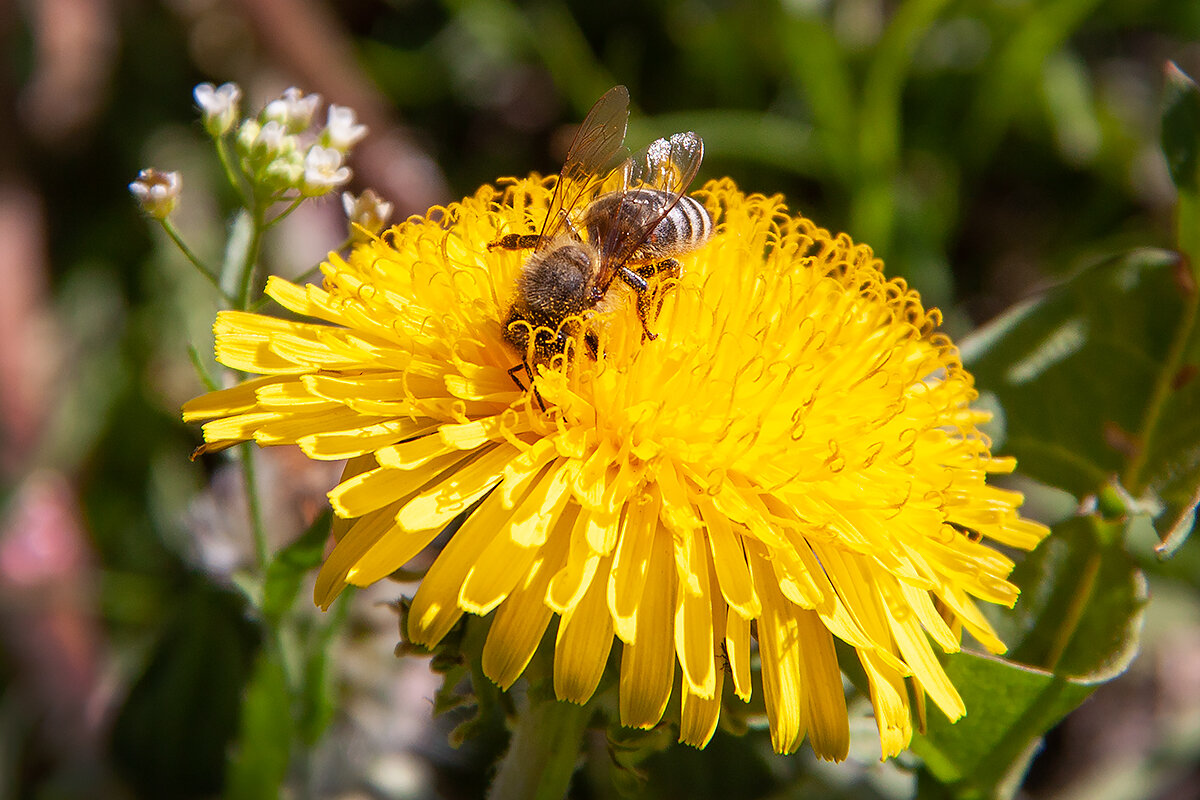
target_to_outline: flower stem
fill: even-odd
[[[250,520],[254,541],[257,566],[261,575],[265,575],[265,571],[269,561],[269,553],[259,494],[253,457],[254,443],[245,441],[238,447],[243,469],[243,476]]]
[[[553,699],[541,700],[531,698],[529,705],[519,713],[508,751],[500,764],[498,773],[488,795],[489,800],[560,800],[566,796],[572,776],[578,763],[582,739],[592,712],[591,708]]]
[[[264,230],[269,229],[287,217],[304,201],[305,197],[301,196],[293,199],[289,206],[273,218],[266,222],[263,227]]]
[[[158,220],[163,229],[176,246],[195,268],[216,288],[222,299],[228,304],[232,304],[233,300],[224,290],[221,286],[218,276],[202,262],[186,244],[172,223],[166,218]]]
[[[198,351],[194,345],[189,345],[188,350],[189,358],[197,375],[205,387],[208,392],[217,391],[220,387],[216,380],[210,375]]]
[[[265,211],[264,204],[256,200],[250,211],[252,216],[251,237],[244,251],[244,261],[242,265],[238,283],[239,288],[237,297],[236,307],[240,310],[248,310],[250,306],[250,295],[257,272],[257,267],[262,235],[265,229],[264,224]]]
[[[235,170],[229,151],[227,140],[224,136],[215,138],[216,150],[227,179],[231,186],[238,194],[243,206],[250,206],[249,197],[243,181],[239,178],[240,170]]]

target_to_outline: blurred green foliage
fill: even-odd
[[[1051,283],[1060,287],[980,333],[966,351],[981,386],[1003,409],[1000,450],[1018,455],[1023,473],[1082,500],[1121,476],[1136,501],[1154,489],[1169,508],[1185,513],[1197,468],[1175,469],[1197,445],[1195,388],[1163,399],[1176,377],[1163,369],[1196,362],[1195,331],[1181,335],[1179,321],[1196,303],[1176,275],[1173,174],[1160,152],[1159,124],[1165,60],[1200,75],[1200,5],[1192,0],[903,0],[564,3],[479,0],[359,2],[327,7],[352,44],[350,64],[329,53],[325,70],[360,69],[448,180],[450,200],[500,176],[558,169],[568,129],[607,87],[624,82],[638,106],[628,140],[635,147],[673,130],[697,130],[707,145],[701,178],[732,175],[744,189],[785,194],[795,210],[869,244],[963,335]],[[307,664],[299,680],[265,661],[243,597],[196,556],[197,496],[220,471],[220,460],[186,462],[199,434],[179,422],[178,404],[202,389],[187,360],[188,345],[204,350],[215,304],[208,287],[139,215],[125,188],[143,166],[186,170],[182,221],[196,247],[217,261],[232,198],[219,190],[189,92],[201,80],[235,80],[264,98],[291,83],[328,93],[293,40],[266,26],[259,5],[133,2],[99,6],[112,43],[93,92],[94,111],[66,135],[54,136],[18,103],[1,163],[5,184],[33,192],[45,246],[43,309],[53,318],[56,374],[37,439],[5,463],[5,505],[37,470],[54,470],[70,478],[90,549],[98,666],[115,681],[96,754],[59,750],[30,691],[19,636],[0,640],[0,794],[29,797],[205,797],[228,788],[257,797],[289,776],[277,729],[283,679],[304,684],[311,739],[329,723],[329,665]],[[608,743],[621,777],[611,782],[602,745],[575,779],[579,797],[612,797],[617,785],[649,797],[841,797],[967,796],[1013,791],[1044,729],[1091,691],[1105,655],[1125,664],[1139,643],[1128,627],[1141,615],[1140,572],[1196,603],[1200,572],[1194,540],[1164,567],[1124,527],[1100,542],[1095,529],[1069,521],[1022,571],[1063,596],[1032,595],[1008,633],[1016,655],[1039,667],[1087,663],[1069,678],[962,656],[948,667],[967,687],[1006,685],[1008,693],[963,690],[973,714],[955,730],[934,719],[913,760],[878,767],[859,706],[852,763],[839,768],[771,756],[761,738],[739,739],[721,732],[704,755],[655,742]],[[24,101],[47,62],[48,25],[29,7],[7,27],[3,97]],[[440,769],[439,797],[473,796],[503,740],[503,708],[489,706],[479,726],[492,731],[469,759],[427,745],[425,754]],[[1196,94],[1183,84],[1164,136],[1185,214],[1195,211]],[[266,601],[271,614],[287,614],[314,551],[311,537],[275,564]],[[1034,766],[1028,794],[1048,797],[1110,754],[1069,751],[1061,767]],[[1186,774],[1200,746],[1164,753],[1158,738],[1133,752],[1155,756],[1159,775]],[[329,796],[362,786],[356,777],[300,775]],[[1168,619],[1141,647],[1165,642],[1197,624],[1185,614]],[[1045,343],[1054,336],[1079,339],[1066,356],[1047,359]],[[285,243],[275,240],[267,260],[301,273]],[[1008,714],[1025,719],[1022,740],[1006,739]],[[1113,623],[1079,652],[1073,632],[1092,630]],[[369,789],[381,798],[410,796],[377,780]],[[1147,408],[1163,409],[1162,421],[1146,429]],[[1066,583],[1092,568],[1098,584]],[[275,532],[288,539],[301,531],[280,521]],[[958,747],[974,731],[977,748]]]

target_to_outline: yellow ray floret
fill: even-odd
[[[964,628],[993,653],[1004,649],[977,604],[1015,602],[1011,560],[992,545],[1032,549],[1047,529],[1018,515],[1021,495],[987,485],[987,476],[1013,470],[1013,460],[991,457],[972,381],[932,311],[900,279],[887,280],[871,250],[789,213],[779,198],[741,194],[729,180],[710,183],[697,194],[718,224],[709,244],[681,258],[682,276],[655,284],[650,323],[658,338],[646,341],[629,291],[583,314],[564,357],[528,365],[506,340],[503,329],[526,254],[487,246],[505,234],[537,232],[549,205],[553,182],[534,178],[507,183],[405,223],[323,266],[323,286],[300,286],[272,277],[266,293],[304,322],[225,311],[215,324],[217,358],[258,378],[187,403],[184,418],[204,421],[205,450],[244,441],[299,445],[311,458],[352,459],[331,496],[337,540],[318,578],[315,601],[327,607],[345,586],[376,582],[420,554],[455,517],[466,517],[428,571],[410,609],[407,636],[434,647],[464,614],[495,615],[482,653],[484,672],[505,689],[520,677],[556,617],[554,683],[560,699],[588,702],[618,645],[620,722],[643,729],[660,723],[680,674],[679,737],[700,748],[712,737],[723,704],[763,691],[774,748],[790,753],[807,737],[818,757],[841,760],[848,751],[848,719],[834,639],[856,650],[868,680],[884,757],[899,753],[912,737],[911,705],[924,709],[924,693],[952,720],[968,712],[935,655],[958,650]]]

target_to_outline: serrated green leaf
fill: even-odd
[[[291,607],[306,575],[320,564],[330,529],[332,513],[326,508],[299,538],[278,552],[267,567],[265,580],[262,589],[262,613],[271,626],[276,627]]]
[[[1161,531],[1172,529],[1193,509],[1200,479],[1200,383],[1180,367],[1200,359],[1200,346],[1193,327],[1196,298],[1176,253],[1144,249],[1093,267],[995,320],[962,343],[963,362],[972,370],[982,391],[994,393],[1004,411],[1004,452],[1016,455],[1023,473],[1082,498],[1096,492],[1118,475],[1131,495],[1160,504],[1156,523]]]
[[[1167,63],[1161,131],[1161,144],[1173,182],[1180,191],[1197,192],[1200,163],[1200,87],[1171,61]]]
[[[294,730],[290,714],[290,703],[285,669],[265,651],[258,656],[252,678],[244,696],[238,741],[233,753],[225,796],[231,800],[254,800],[278,796],[289,766]]]

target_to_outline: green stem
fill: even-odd
[[[530,703],[518,716],[508,751],[500,763],[499,770],[488,794],[489,800],[560,800],[565,797],[578,762],[584,733],[591,714],[591,708],[552,699],[540,700],[531,699]]]
[[[246,189],[243,180],[239,179],[240,171],[235,169],[229,152],[227,138],[223,136],[215,139],[217,153],[227,179],[230,184],[238,194],[243,206],[248,208],[250,204],[250,196]]]
[[[238,446],[243,469],[243,478],[255,547],[256,561],[260,575],[264,575],[269,561],[269,553],[265,525],[263,520],[253,455],[255,445],[251,442],[244,442]]]
[[[259,253],[264,226],[265,204],[256,201],[250,210],[253,217],[251,239],[244,252],[244,261],[242,265],[238,283],[239,287],[236,307],[240,310],[248,310],[250,306],[250,293],[255,281]]]
[[[299,275],[289,279],[292,283],[301,284],[307,283],[313,277],[318,274],[324,261],[314,265]],[[270,302],[270,298],[265,296],[260,298],[250,305],[248,310],[256,312],[260,310]],[[340,252],[345,250],[354,244],[354,239],[348,238],[332,250]]]
[[[194,345],[189,345],[188,350],[189,358],[197,374],[208,392],[217,391],[220,387],[216,380],[209,373],[207,367],[201,358],[199,352]]]
[[[159,219],[160,225],[176,246],[196,269],[215,287],[222,299],[228,304],[232,304],[233,300],[222,288],[218,276],[200,260],[186,244],[169,219]]]
[[[263,230],[268,230],[291,214],[304,201],[305,197],[299,197],[294,199],[286,209],[264,224]]]

